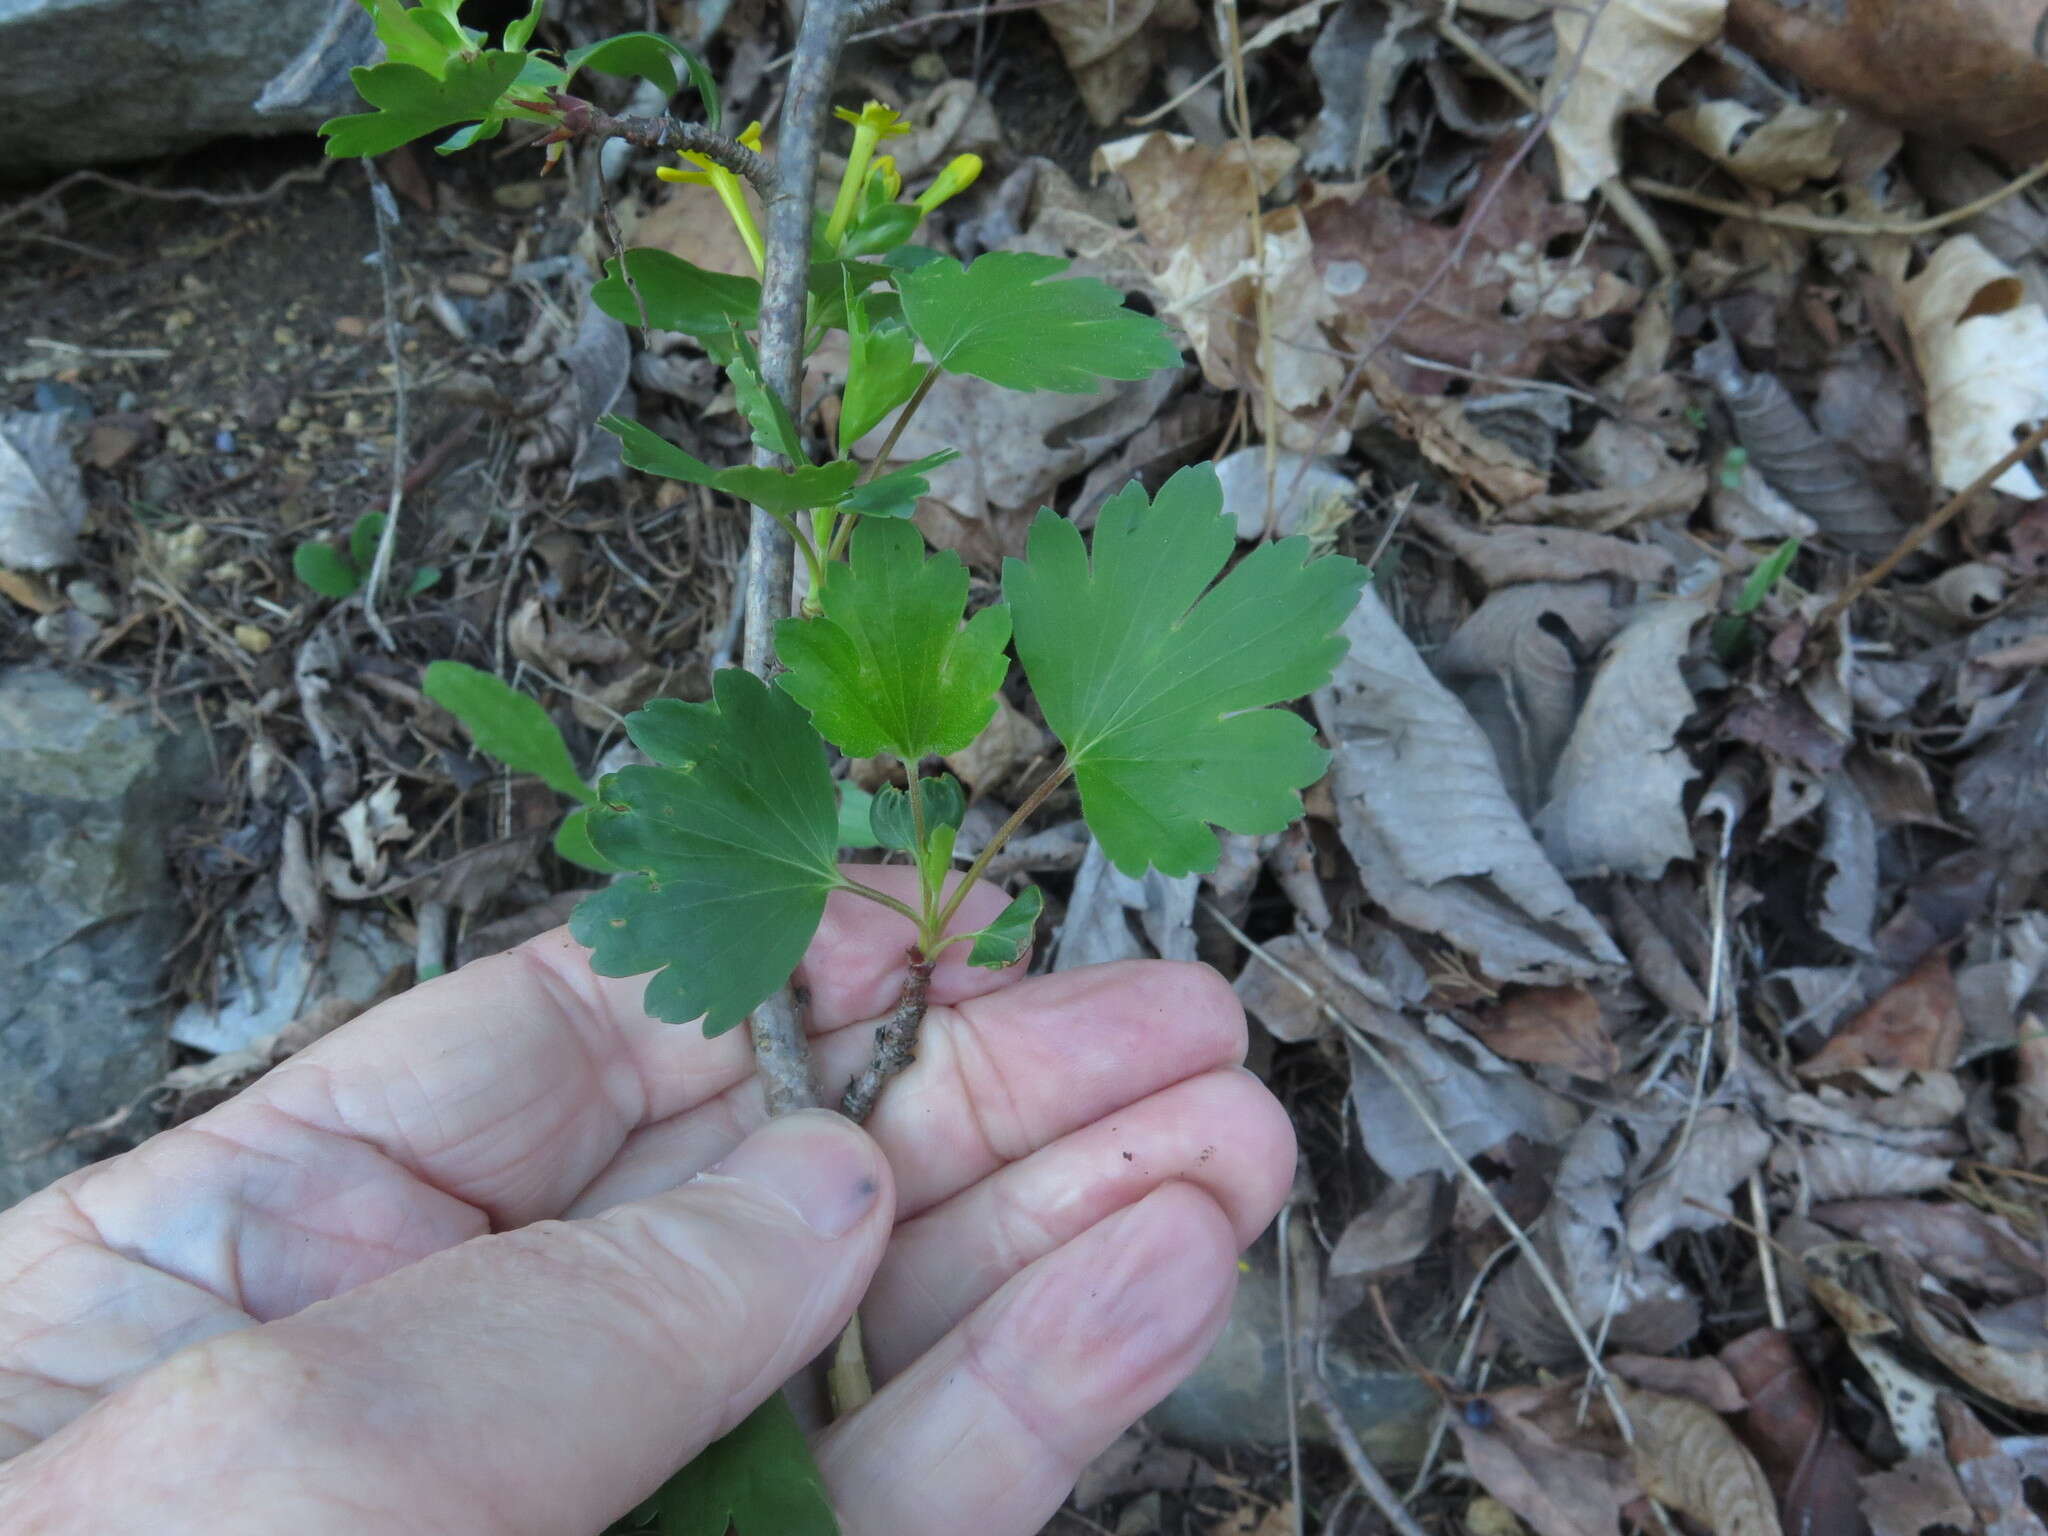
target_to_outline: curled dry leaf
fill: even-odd
[[[1842,162],[1834,150],[1836,133],[1848,115],[1839,108],[1823,109],[1797,103],[1784,105],[1768,117],[1740,101],[1713,100],[1668,115],[1665,126],[1746,183],[1779,193],[1792,193],[1805,182],[1833,176]]]
[[[1707,495],[1710,479],[1705,466],[1693,465],[1670,470],[1641,485],[1606,487],[1592,490],[1536,495],[1501,508],[1501,517],[1515,523],[1554,524],[1611,533],[1637,522],[1652,522],[1673,514],[1691,513]]]
[[[1638,1252],[1647,1252],[1673,1232],[1714,1228],[1723,1224],[1721,1213],[1731,1206],[1734,1191],[1765,1161],[1772,1147],[1772,1137],[1749,1112],[1732,1106],[1714,1106],[1673,1130],[1650,1177],[1630,1195],[1625,1208],[1629,1245]]]
[[[1733,40],[1747,51],[1802,78],[1809,86],[1916,133],[1981,145],[2023,163],[2048,155],[2048,62],[2040,56],[2037,0],[1854,0],[1845,4],[1813,5],[1797,0],[1729,0],[1728,25]]]
[[[1823,932],[1847,948],[1868,955],[1874,948],[1872,932],[1878,899],[1877,832],[1875,819],[1856,784],[1847,774],[1837,771],[1827,778],[1823,793],[1823,837],[1820,857],[1833,871],[1824,884],[1816,922]]]
[[[1292,422],[1291,414],[1312,412],[1344,380],[1344,365],[1324,337],[1322,326],[1337,310],[1317,275],[1303,211],[1291,205],[1261,215],[1258,250],[1254,252],[1248,214],[1297,160],[1295,147],[1274,137],[1210,147],[1179,135],[1157,132],[1107,143],[1098,150],[1098,164],[1120,177],[1131,194],[1152,285],[1165,314],[1184,330],[1209,382],[1222,389],[1269,393],[1275,407],[1291,416],[1280,436],[1283,446],[1313,447],[1314,421]],[[1264,337],[1271,351],[1263,351],[1259,296],[1264,291]]]
[[[1545,857],[1505,789],[1490,745],[1469,714],[1432,674],[1370,586],[1342,630],[1350,646],[1330,688],[1315,696],[1315,712],[1335,753],[1333,784],[1341,834],[1370,896],[1398,920],[1471,952],[1487,975],[1503,981],[1553,982],[1593,977],[1622,959],[1612,941]]]
[[[1901,1316],[1914,1340],[1963,1381],[1995,1401],[2029,1412],[2048,1412],[2048,1343],[2038,1348],[2016,1347],[2010,1343],[1988,1344],[1977,1337],[1952,1300],[1908,1258],[1887,1254],[1882,1263],[1894,1313]],[[1928,1298],[1939,1295],[1948,1304],[1939,1313]],[[1952,1325],[1951,1315],[1964,1326]]]
[[[1953,236],[1935,250],[1922,273],[1899,286],[1899,304],[1927,392],[1929,431],[1937,480],[1949,491],[1965,487],[2012,448],[2014,440],[2048,417],[2048,313],[2028,297],[2021,278],[1970,234]],[[2022,464],[2011,467],[1993,483],[1999,489],[2030,500],[2044,494],[2035,476]]]
[[[1533,819],[1534,829],[1560,872],[1571,879],[1616,872],[1655,880],[1671,860],[1690,857],[1693,850],[1682,801],[1683,788],[1696,774],[1689,757],[1676,745],[1676,733],[1692,711],[1692,699],[1680,671],[1693,625],[1710,610],[1702,600],[1672,599],[1655,602],[1639,613],[1610,645],[1555,770],[1549,801]]]
[[[1359,174],[1365,165],[1376,162],[1395,139],[1388,115],[1394,91],[1409,63],[1429,52],[1432,39],[1423,7],[1396,0],[1391,5],[1365,0],[1346,0],[1323,26],[1308,56],[1321,96],[1321,109],[1303,136],[1304,166],[1311,174]],[[1321,9],[1329,0],[1313,0],[1290,14]]]
[[[1478,428],[1458,399],[1411,394],[1396,383],[1392,372],[1375,363],[1367,365],[1366,380],[1373,399],[1400,435],[1414,443],[1424,457],[1463,489],[1485,503],[1502,504],[1521,501],[1540,494],[1548,484],[1548,475],[1509,443]]]
[[[1967,1532],[1975,1529],[1974,1513],[1943,1450],[1936,1449],[1917,1453],[1891,1468],[1866,1474],[1861,1480],[1863,1512],[1867,1515],[1873,1536],[1924,1536],[1947,1530]]]
[[[1699,1522],[1718,1536],[1782,1536],[1774,1497],[1760,1466],[1720,1414],[1698,1402],[1624,1385],[1618,1389],[1635,1431],[1632,1458],[1637,1480],[1646,1494]]]
[[[0,418],[0,565],[23,571],[45,571],[70,563],[77,556],[77,540],[88,510],[82,481],[66,440],[68,418],[63,413],[12,412]]]
[[[1889,988],[1831,1038],[1817,1054],[1798,1067],[1801,1077],[1821,1079],[1868,1067],[1899,1068],[1923,1072],[1946,1071],[1954,1066],[1962,1042],[1963,1020],[1953,975],[1945,956],[1938,951],[1929,955],[1912,972]]]
[[[1617,142],[1618,122],[1626,112],[1650,108],[1657,85],[1696,49],[1719,35],[1728,0],[1610,0],[1599,8],[1560,7],[1552,13],[1557,45],[1557,67],[1546,89],[1546,105],[1557,104],[1549,129],[1565,196],[1574,201],[1586,198],[1620,170]]]
[[[1348,1222],[1329,1258],[1328,1272],[1331,1279],[1366,1280],[1385,1276],[1415,1261],[1444,1230],[1451,1215],[1450,1186],[1440,1174],[1428,1172],[1389,1185],[1370,1206]]]
[[[1877,1387],[1895,1436],[1909,1456],[1940,1455],[1943,1438],[1936,1411],[1936,1386],[1901,1360],[1897,1352],[1904,1333],[1890,1313],[1879,1251],[1862,1243],[1821,1243],[1802,1254],[1803,1274],[1813,1295],[1841,1327],[1852,1349]]]
[[[1796,509],[1812,518],[1831,539],[1853,552],[1875,555],[1889,552],[1904,528],[1895,511],[1848,453],[1820,434],[1785,385],[1774,376],[1745,369],[1732,341],[1725,336],[1694,351],[1693,365],[1728,405],[1741,444],[1757,472]]]
[[[1984,1536],[2048,1536],[2048,1527],[2028,1506],[2023,1472],[2018,1461],[2004,1450],[1973,1411],[1958,1399],[1944,1397],[1939,1406],[1950,1461],[1962,1490],[1980,1522]]]

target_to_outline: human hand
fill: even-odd
[[[1198,1364],[1227,1316],[1239,1252],[1277,1211],[1293,1172],[1292,1128],[1241,1060],[1244,1022],[1230,989],[1206,968],[1139,961],[1034,979],[966,968],[957,946],[938,965],[917,1064],[890,1084],[867,1131],[818,1112],[767,1125],[743,1031],[712,1040],[643,1015],[640,980],[604,981],[561,931],[422,986],[343,1027],[213,1112],[64,1180],[0,1217],[0,1530],[24,1533],[562,1533],[599,1531],[828,1346],[860,1302],[877,1397],[818,1437],[818,1456],[848,1536],[1030,1536],[1059,1505],[1081,1466]],[[823,1080],[843,1085],[862,1064],[903,979],[903,922],[872,904],[835,895],[804,968]],[[987,924],[1004,898],[983,887],[963,907],[961,927]],[[861,877],[882,886],[911,872],[868,867]]]

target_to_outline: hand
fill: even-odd
[[[640,980],[595,979],[580,948],[561,931],[411,991],[337,1031],[213,1112],[64,1180],[0,1217],[0,1459],[0,1530],[25,1533],[566,1533],[599,1531],[830,1344],[860,1302],[878,1396],[819,1436],[818,1453],[848,1536],[1030,1536],[1060,1504],[1081,1466],[1197,1365],[1226,1319],[1240,1252],[1278,1210],[1293,1169],[1292,1129],[1272,1097],[1240,1066],[1244,1020],[1229,989],[1208,969],[1149,961],[1030,979],[967,968],[956,945],[937,968],[917,1064],[887,1087],[867,1134],[823,1112],[767,1125],[743,1030],[713,1041],[643,1015]],[[824,1080],[842,1086],[862,1064],[903,979],[904,922],[872,904],[836,895],[804,966]],[[985,887],[966,903],[962,925],[988,923],[1004,899]],[[878,886],[910,871],[863,869]]]

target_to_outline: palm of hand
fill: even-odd
[[[764,1117],[744,1038],[654,1024],[638,1010],[638,981],[601,981],[561,933],[414,991],[343,1028],[210,1115],[67,1180],[0,1217],[0,1514],[108,1530],[130,1509],[166,1533],[184,1516],[215,1530],[550,1532],[596,1530],[803,1363],[859,1296],[871,1257],[826,1281],[774,1260],[772,1232],[742,1278],[674,1232],[653,1239],[680,1271],[586,1294],[571,1271],[506,1290],[492,1276],[571,1240],[627,1248],[617,1217],[721,1161]],[[1292,1132],[1274,1100],[1242,1069],[1243,1016],[1213,972],[1137,963],[1032,980],[965,968],[956,949],[937,971],[918,1065],[890,1087],[870,1128],[894,1178],[894,1217],[861,1308],[878,1397],[822,1434],[818,1453],[847,1532],[1035,1532],[1088,1459],[1199,1362],[1226,1315],[1238,1252],[1277,1210],[1292,1171]],[[843,1084],[867,1058],[868,1021],[887,1010],[902,979],[901,924],[879,908],[836,899],[805,964],[823,1080]],[[963,927],[988,922],[1004,898],[982,889],[960,914]]]

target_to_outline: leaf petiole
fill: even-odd
[[[1044,802],[1073,772],[1072,759],[1063,759],[1048,777],[1039,784],[1002,825],[975,857],[950,899],[941,911],[935,927],[937,933],[943,934],[960,906],[997,853]]]
[[[857,881],[843,878],[837,889],[842,889],[875,902],[904,917],[916,925],[922,934],[925,923],[917,911],[904,902],[877,889]]]
[[[858,484],[864,484],[875,476],[891,459],[908,424],[932,389],[941,371],[935,362],[929,368],[913,393],[901,408],[881,448],[862,474]]]

